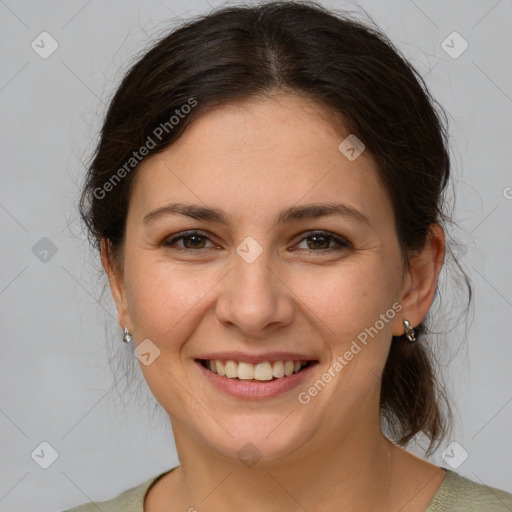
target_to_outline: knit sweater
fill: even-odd
[[[453,471],[443,467],[446,472],[446,476],[427,508],[424,512],[512,512],[512,494],[495,488],[477,483],[460,475]],[[152,484],[175,468],[160,474],[141,484],[125,491],[112,500],[85,504],[64,512],[105,512],[144,512],[143,504],[146,493]]]

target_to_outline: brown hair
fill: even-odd
[[[346,15],[337,15],[314,2],[278,1],[255,6],[237,6],[224,8],[194,19],[173,30],[139,58],[126,74],[110,103],[101,134],[80,198],[80,214],[96,251],[102,239],[107,239],[113,264],[121,269],[126,218],[132,182],[140,159],[139,148],[146,148],[144,158],[160,151],[177,140],[190,123],[214,106],[280,91],[301,95],[325,107],[347,132],[357,134],[377,163],[378,173],[391,198],[403,261],[407,265],[409,252],[423,248],[432,224],[450,221],[444,211],[444,191],[450,176],[446,113],[431,96],[423,79],[374,23],[366,25]],[[430,439],[429,450],[445,436],[451,412],[445,391],[434,367],[434,359],[429,346],[423,342],[428,331],[425,321],[416,327],[417,342],[411,343],[404,336],[394,337],[382,378],[381,418],[398,444],[405,445],[421,431]],[[471,287],[464,271],[464,275],[471,299]]]

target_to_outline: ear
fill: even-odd
[[[131,332],[132,330],[132,326],[128,311],[123,273],[117,269],[113,262],[113,258],[111,248],[110,241],[104,238],[101,241],[101,246],[100,251],[102,264],[108,276],[112,296],[116,306],[118,322],[123,330],[127,326]]]
[[[439,224],[435,223],[430,226],[430,230],[424,248],[420,251],[416,252],[410,261],[410,266],[405,279],[401,294],[402,298],[400,301],[403,307],[401,315],[396,317],[393,327],[393,336],[402,336],[405,332],[404,319],[408,319],[412,327],[419,325],[428,312],[433,301],[440,271],[444,262],[445,252],[445,238],[443,229]]]

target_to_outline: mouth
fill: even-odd
[[[206,382],[214,388],[223,393],[240,400],[269,399],[283,395],[302,385],[313,377],[314,368],[320,364],[318,360],[300,361],[287,360],[275,361],[263,361],[252,363],[241,361],[229,360],[195,359],[195,365],[204,378]]]
[[[317,360],[310,360],[306,361],[300,360],[263,361],[256,364],[242,361],[226,360],[218,360],[196,359],[199,364],[211,373],[231,380],[260,383],[274,381],[283,379],[287,379],[317,364]]]

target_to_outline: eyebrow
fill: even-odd
[[[320,203],[300,206],[294,206],[280,212],[274,219],[274,223],[279,224],[289,224],[301,220],[314,219],[326,216],[335,216],[352,219],[366,224],[371,226],[370,220],[363,213],[356,209],[347,205],[332,203]],[[197,220],[215,222],[228,226],[232,225],[231,224],[226,214],[221,210],[194,204],[171,203],[155,209],[144,216],[143,223],[147,225],[165,217],[179,215],[190,217]]]

